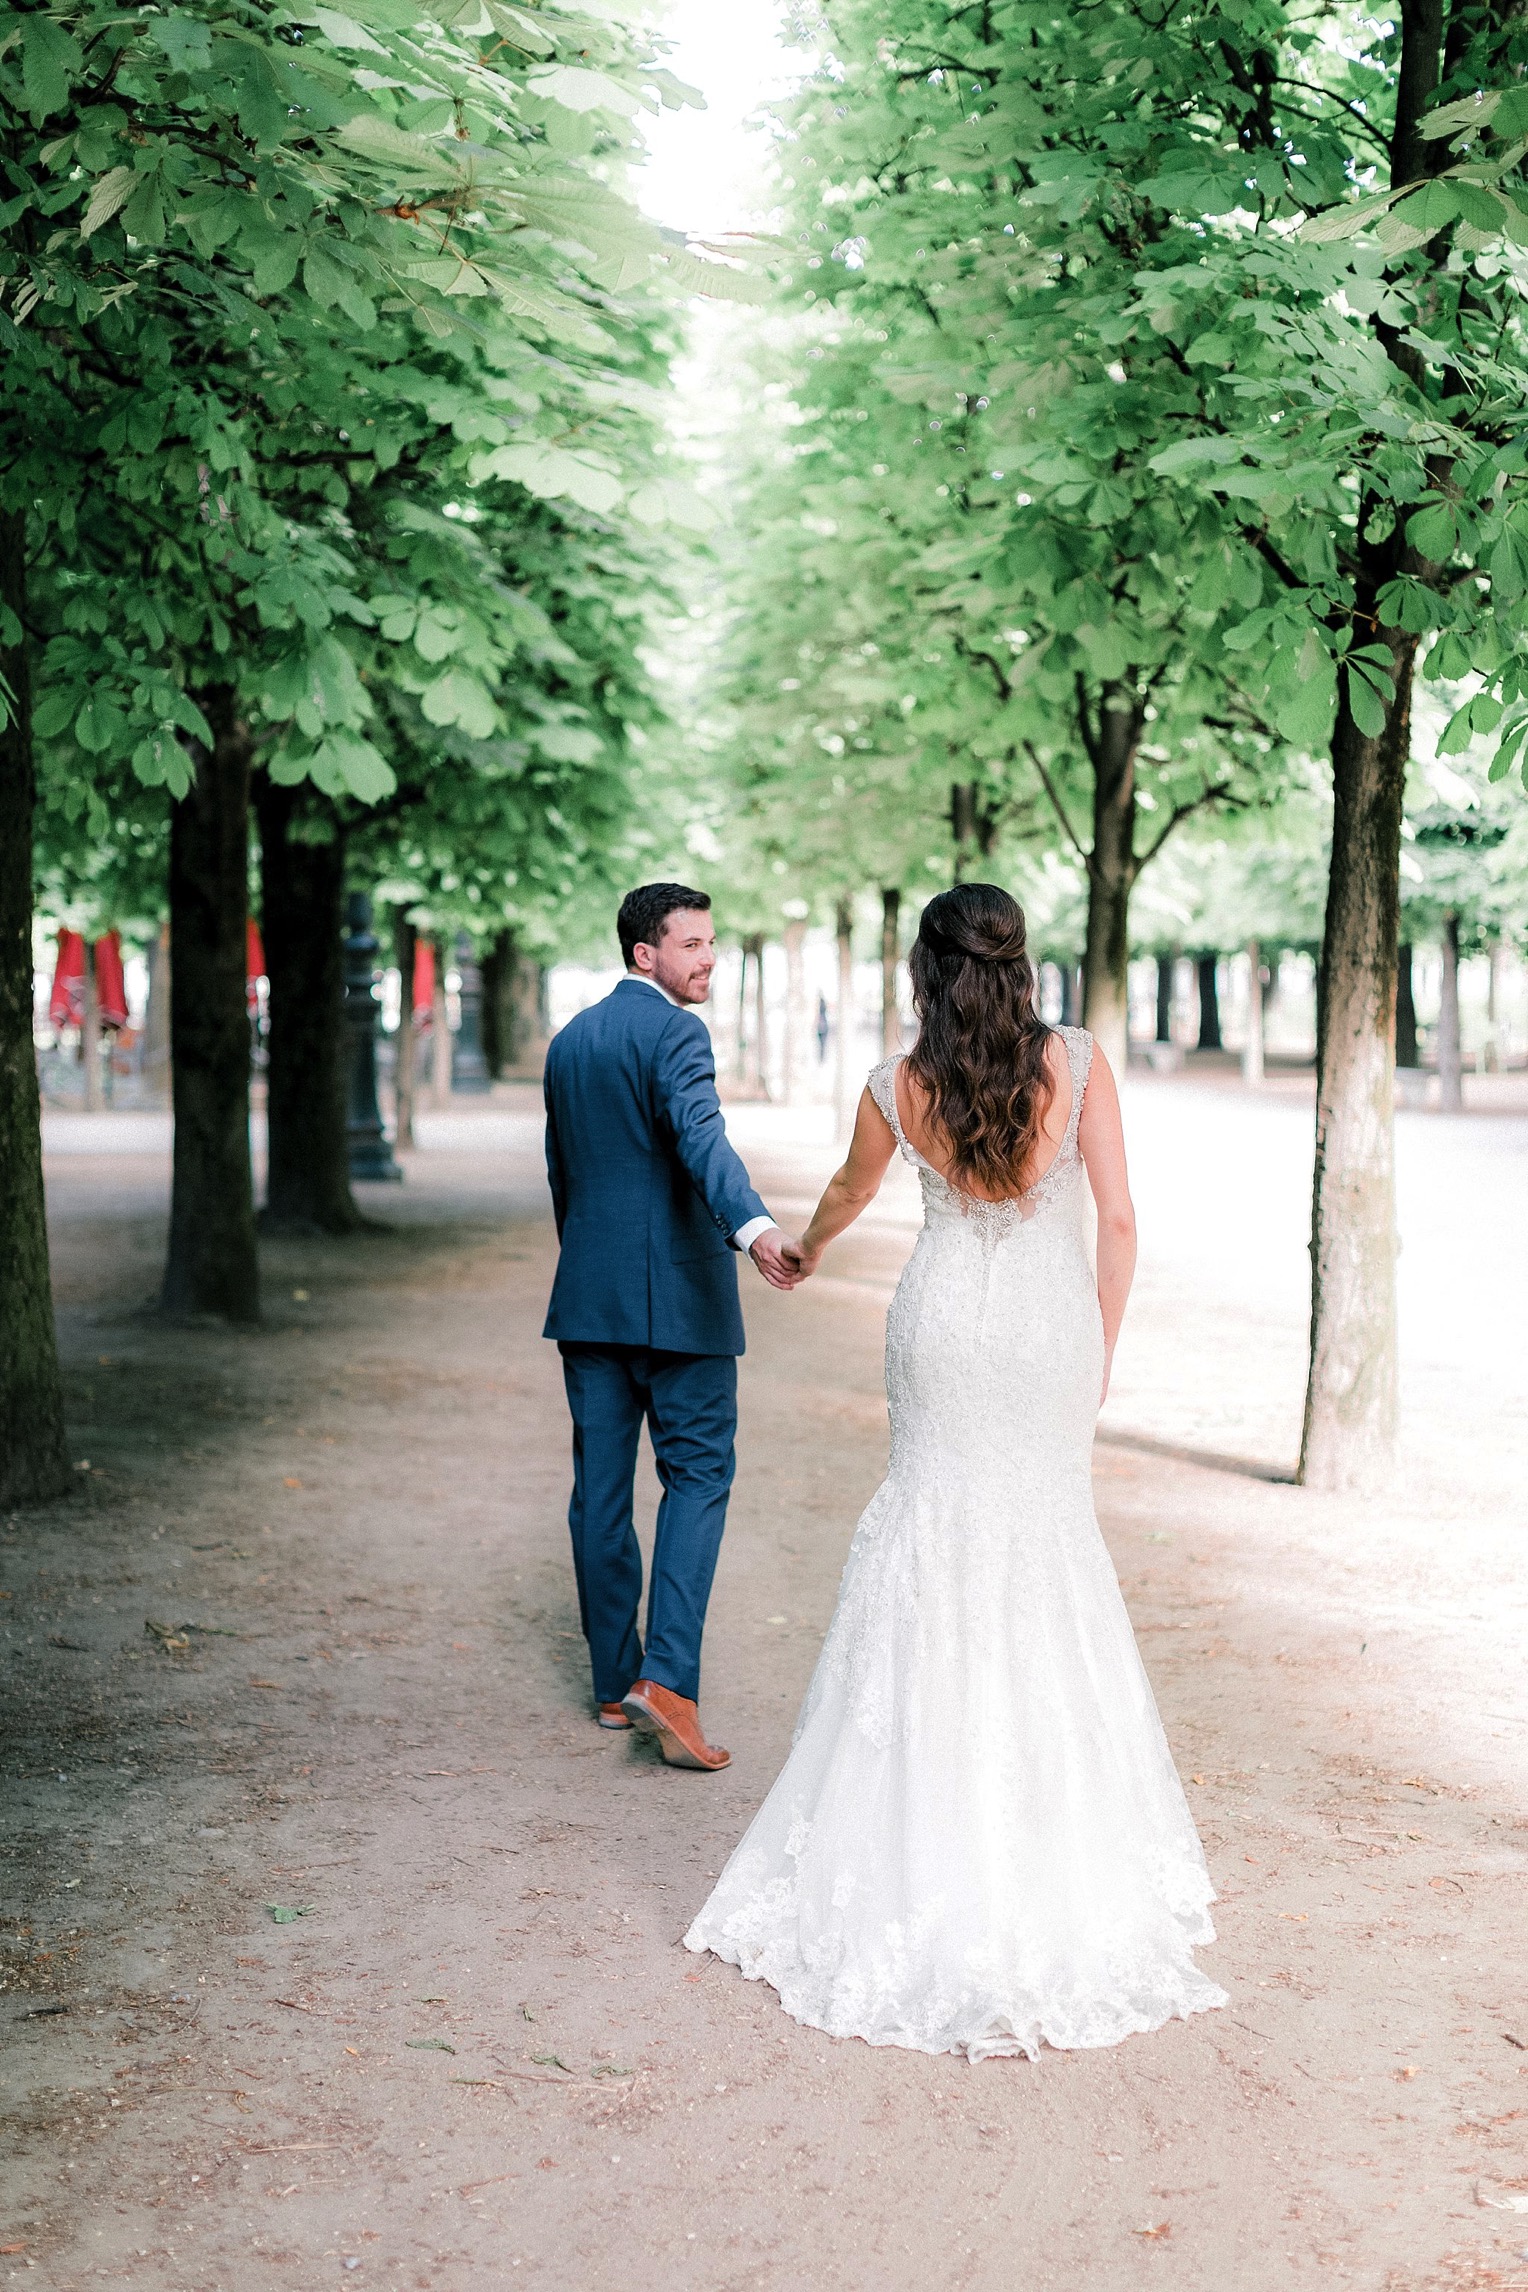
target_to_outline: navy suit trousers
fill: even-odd
[[[583,1629],[589,1644],[596,1701],[618,1701],[639,1676],[698,1701],[701,1638],[735,1467],[737,1363],[731,1355],[692,1354],[636,1345],[563,1342],[560,1347],[573,1428],[574,1485],[569,1518]],[[646,1419],[663,1492],[658,1512],[648,1604],[646,1653],[637,1627],[643,1568],[633,1521],[634,1478],[641,1426]]]

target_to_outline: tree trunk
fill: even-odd
[[[1382,623],[1378,601],[1398,574],[1425,577],[1434,572],[1395,528],[1385,539],[1366,540],[1375,502],[1356,502],[1359,570],[1353,593],[1352,629],[1386,645],[1394,690],[1378,734],[1362,734],[1352,716],[1349,672],[1340,666],[1332,748],[1334,811],[1327,908],[1318,985],[1316,1158],[1313,1196],[1311,1353],[1300,1470],[1304,1482],[1329,1490],[1371,1488],[1386,1481],[1394,1463],[1397,1407],[1394,1157],[1394,1070],[1399,904],[1399,848],[1417,637]],[[1445,144],[1421,133],[1442,73],[1443,0],[1402,0],[1389,177],[1394,187],[1449,165]],[[1399,372],[1420,389],[1426,353],[1385,316],[1382,303],[1373,320],[1376,342]],[[1429,260],[1440,272],[1450,258],[1450,236],[1441,232],[1429,244]],[[1442,454],[1428,461],[1430,483],[1446,490],[1453,464]],[[1460,28],[1479,22],[1463,9],[1455,12]]]
[[[248,827],[252,743],[230,686],[217,686],[198,696],[214,736],[211,748],[190,743],[194,769],[190,791],[171,806],[170,907],[176,981],[171,1010],[174,1147],[169,1243],[160,1303],[168,1312],[212,1315],[243,1324],[259,1320],[259,1296],[249,1131],[250,1044],[246,1002]]]
[[[1135,761],[1143,714],[1138,702],[1111,708],[1107,688],[1092,732],[1086,735],[1094,777],[1093,840],[1088,860],[1089,897],[1084,972],[1084,1024],[1094,1036],[1117,1073],[1124,1071],[1128,1047],[1129,900],[1138,869],[1134,847],[1136,808]]]
[[[1439,1104],[1442,1111],[1458,1112],[1463,1110],[1461,1038],[1459,999],[1459,954],[1460,928],[1457,913],[1450,912],[1445,919],[1441,946],[1442,970],[1437,1046],[1437,1068],[1439,1080]]]
[[[266,1204],[259,1220],[262,1230],[341,1234],[357,1231],[364,1222],[350,1192],[346,1123],[342,956],[343,838],[337,831],[326,841],[309,841],[294,833],[299,791],[271,784],[262,773],[255,783],[255,808],[260,832],[262,924],[269,992]]]
[[[1413,948],[1411,942],[1404,942],[1398,947],[1397,976],[1395,1064],[1399,1067],[1414,1069],[1419,1065],[1417,1024],[1414,995]]]
[[[853,1070],[854,998],[852,931],[853,913],[851,901],[839,900],[836,910],[837,977],[837,1002],[835,1036],[835,1136],[841,1142],[846,1142],[852,1131],[859,1092],[858,1082]]]
[[[1265,1077],[1262,959],[1259,942],[1255,938],[1248,941],[1246,950],[1249,968],[1247,1028],[1242,1057],[1243,1084],[1251,1088],[1261,1088]]]
[[[888,1058],[900,1048],[901,1024],[898,997],[898,970],[900,955],[900,888],[885,888],[882,893],[882,1055]]]
[[[493,940],[482,961],[482,1047],[491,1080],[498,1081],[508,1071],[529,1061],[541,1034],[540,995],[541,965],[520,953],[516,933],[508,928]]]
[[[808,1064],[808,1044],[810,1029],[804,957],[804,945],[808,926],[805,918],[789,918],[783,928],[787,967],[787,985],[784,1072],[784,1093],[787,1103],[796,1104],[802,1095]]]
[[[1397,631],[1390,634],[1396,696],[1378,736],[1361,733],[1350,711],[1346,672],[1339,672],[1339,705],[1333,740],[1334,815],[1329,885],[1318,989],[1316,1157],[1313,1194],[1311,1351],[1300,1468],[1302,1482],[1327,1490],[1375,1488],[1393,1465],[1397,1403],[1393,1071],[1402,802],[1410,742],[1410,702],[1415,639]],[[1360,598],[1360,626],[1371,625],[1373,597]]]
[[[771,1098],[768,1018],[767,1013],[764,936],[759,934],[755,943],[755,1028],[757,1076],[760,1096],[767,1101]]]
[[[763,1024],[763,934],[751,933],[742,940],[738,1033],[740,1085],[751,1095],[767,1096],[764,1065],[765,1047]],[[752,971],[754,1025],[750,1035],[748,1022],[750,962]]]
[[[1176,959],[1173,955],[1159,953],[1156,958],[1156,1006],[1155,1041],[1159,1044],[1170,1044],[1172,1040],[1172,1017],[1174,994]]]
[[[400,1008],[394,1067],[395,1123],[395,1151],[414,1147],[413,1123],[416,1033],[413,1006],[416,930],[401,908],[394,913],[394,953],[400,977]]]
[[[550,1037],[549,993],[549,968],[534,958],[520,954],[516,959],[511,1004],[514,1021],[513,1045],[509,1055],[512,1065],[539,1072]]]
[[[24,631],[16,645],[0,647],[0,668],[12,696],[6,722],[0,729],[0,1506],[47,1501],[70,1484],[51,1293],[40,1136],[40,1109],[33,1027],[32,882],[35,773],[31,731],[30,661],[25,629],[27,607],[24,512],[0,512],[0,614],[13,615]]]
[[[1199,955],[1196,962],[1199,1003],[1199,1026],[1197,1047],[1200,1051],[1222,1049],[1218,994],[1218,955],[1211,953]]]
[[[435,941],[435,968],[431,1018],[431,1101],[436,1109],[446,1109],[450,1104],[452,1077],[452,1037],[449,1024],[445,982],[447,963],[447,949],[443,938]]]
[[[101,1064],[102,1034],[99,987],[96,970],[95,945],[87,936],[82,987],[82,1010],[80,1057],[83,1070],[85,1111],[102,1112],[105,1102]]]

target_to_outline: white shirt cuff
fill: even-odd
[[[758,1238],[767,1231],[778,1230],[777,1221],[766,1215],[747,1221],[732,1237],[734,1246],[742,1253],[747,1253]]]

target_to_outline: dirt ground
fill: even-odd
[[[441,1126],[402,1187],[368,1198],[392,1228],[351,1243],[268,1246],[268,1325],[257,1335],[166,1328],[143,1309],[159,1268],[166,1176],[162,1153],[56,1154],[50,1184],[79,1492],[59,1508],[0,1521],[0,1691],[5,1699],[4,1921],[0,1923],[0,2273],[30,2288],[128,2284],[147,2292],[310,2292],[321,2285],[769,2288],[1280,2292],[1284,2286],[1528,2287],[1528,2022],[1521,1486],[1482,1433],[1448,1446],[1430,1429],[1393,1500],[1338,1506],[1256,1475],[1282,1453],[1298,1402],[1298,1286],[1280,1257],[1263,1288],[1236,1278],[1235,1241],[1267,1253],[1299,1211],[1305,1108],[1146,1082],[1135,1095],[1147,1247],[1138,1310],[1096,1470],[1100,1510],[1222,1896],[1209,1968],[1232,1994],[1229,2008],[1106,2052],[968,2064],[825,2040],[678,1938],[776,1770],[832,1604],[846,1542],[885,1460],[881,1316],[916,1220],[901,1176],[813,1286],[790,1298],[750,1282],[739,1481],[708,1630],[705,1719],[735,1757],[720,1777],[678,1772],[592,1725],[565,1538],[566,1433],[556,1355],[537,1336],[553,1252],[529,1094]],[[1425,1315],[1408,1374],[1424,1418],[1521,1384],[1488,1331],[1473,1371]],[[788,1217],[832,1164],[825,1147],[764,1118],[739,1126],[767,1199]],[[1499,1251],[1478,1236],[1471,1279],[1516,1279],[1525,1124],[1508,1122],[1491,1147],[1518,1219]],[[1255,1206],[1205,1193],[1188,1139],[1272,1173]],[[1192,1463],[1196,1443],[1253,1470]]]

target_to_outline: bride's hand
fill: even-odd
[[[1108,1397],[1112,1367],[1113,1354],[1111,1349],[1106,1351],[1102,1388],[1098,1407],[1102,1408]]]
[[[796,1273],[799,1279],[806,1279],[816,1271],[821,1259],[822,1251],[808,1252],[803,1242],[792,1238],[783,1243],[781,1254]]]

